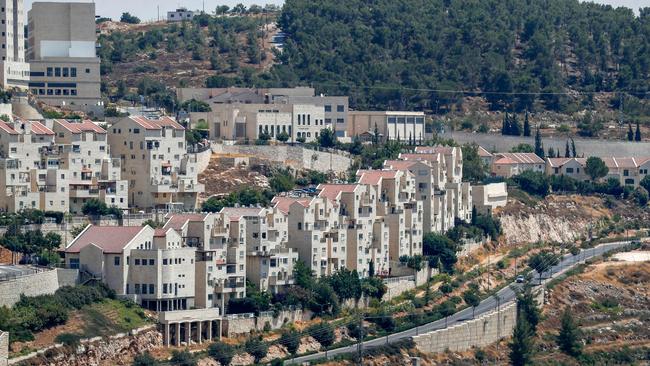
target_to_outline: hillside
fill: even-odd
[[[348,94],[352,96],[351,104],[359,108],[423,108],[438,112],[450,110],[462,103],[462,94],[446,90],[489,91],[501,94],[464,94],[484,96],[492,109],[538,110],[545,109],[564,112],[589,107],[597,98],[591,94],[578,96],[577,91],[598,92],[633,91],[626,96],[626,112],[630,114],[648,114],[648,102],[639,99],[647,93],[650,68],[650,12],[647,8],[636,18],[631,10],[569,0],[529,1],[521,0],[461,0],[351,1],[329,0],[314,2],[306,0],[287,0],[278,23],[288,38],[280,63],[272,71],[274,80],[292,83],[307,82],[330,94]],[[614,94],[605,94],[605,102],[617,108],[619,97]],[[542,93],[547,94],[512,96],[511,92]],[[438,89],[446,92],[421,91],[422,89]],[[570,97],[554,93],[573,93]]]

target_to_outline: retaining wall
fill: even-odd
[[[474,347],[483,347],[493,343],[502,338],[509,337],[512,335],[516,322],[516,303],[511,303],[503,307],[498,311],[494,311],[472,320],[444,329],[438,330],[421,335],[413,337],[416,346],[419,351],[429,353],[440,353],[448,350],[454,352],[460,352],[468,350]]]
[[[311,318],[311,312],[298,309],[291,311],[281,311],[277,317],[273,317],[272,312],[263,312],[257,317],[251,315],[253,314],[243,314],[236,316],[227,316],[223,318],[222,327],[222,335],[226,337],[231,337],[237,335],[250,333],[251,330],[262,331],[266,323],[268,322],[272,330],[280,329],[285,323],[291,323],[297,321],[307,320]]]
[[[215,144],[212,144],[212,150],[216,153],[224,153],[248,155],[284,164],[295,169],[309,169],[324,172],[332,171],[337,174],[346,173],[351,164],[351,160],[349,156],[343,153],[332,153],[325,151],[317,151],[297,146],[280,145],[276,146],[234,145]]]
[[[53,294],[59,287],[67,285],[75,285],[78,281],[78,270],[56,269],[52,269],[37,273],[23,276],[12,280],[0,282],[0,306],[6,306],[10,307],[20,300],[20,295],[31,296],[35,296],[47,294]]]
[[[632,142],[617,140],[594,140],[590,139],[574,138],[577,154],[586,156],[611,157],[609,156],[624,157],[644,157],[650,155],[650,142]],[[473,133],[454,131],[441,134],[442,138],[451,138],[460,144],[469,143],[477,143],[489,151],[506,152],[521,143],[526,143],[530,145],[534,145],[533,137],[505,136],[494,134],[489,134]],[[557,149],[564,154],[567,137],[544,137],[543,142],[546,151],[550,147]]]
[[[9,352],[9,333],[0,331],[0,366],[7,366],[8,364]]]
[[[199,174],[203,172],[208,166],[210,162],[210,159],[212,154],[212,150],[209,149],[205,151],[200,153],[196,153],[197,165],[197,171]]]

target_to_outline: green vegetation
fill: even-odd
[[[110,215],[114,216],[119,219],[123,218],[122,217],[122,211],[115,206],[108,207],[106,203],[98,199],[92,198],[86,201],[82,207],[82,213],[85,215],[97,217],[98,216],[105,216]]]
[[[61,259],[55,251],[61,246],[61,236],[54,232],[49,232],[44,236],[40,230],[30,231],[26,231],[22,230],[20,225],[12,223],[0,239],[0,245],[15,253],[21,253],[29,263],[33,261],[33,256],[37,255],[36,262],[41,265],[50,265],[59,263]]]
[[[597,179],[605,177],[608,173],[609,170],[602,159],[598,157],[588,157],[585,168],[585,172],[591,177],[592,181],[596,181]]]
[[[124,23],[133,24],[138,24],[140,23],[140,19],[138,17],[134,16],[127,12],[125,12],[121,15],[120,22]]]
[[[178,366],[196,366],[197,362],[196,358],[187,348],[181,351],[175,350],[172,351],[172,356],[170,360],[171,365]]]
[[[516,111],[535,110],[540,103],[544,108],[565,112],[574,106],[591,105],[591,95],[581,95],[574,98],[558,94],[514,95],[510,92],[553,93],[571,89],[589,91],[631,91],[625,98],[634,101],[626,112],[638,115],[646,112],[647,104],[635,102],[643,99],[647,86],[650,33],[648,10],[642,10],[640,17],[636,17],[631,10],[576,1],[554,0],[544,2],[514,1],[436,1],[422,2],[412,0],[396,2],[385,0],[371,3],[359,0],[348,2],[343,10],[336,1],[321,1],[293,0],[286,3],[278,22],[288,37],[280,62],[271,72],[271,80],[295,85],[299,81],[312,83],[322,92],[333,95],[349,93],[357,109],[425,108],[438,112],[448,111],[460,102],[462,94],[453,90],[483,90],[495,93],[483,94],[494,109],[507,107]],[[576,71],[569,74],[560,64],[569,66]],[[613,72],[608,65],[621,65],[617,72]],[[439,91],[424,91],[427,87]]]
[[[510,351],[509,355],[510,361],[513,366],[525,366],[531,364],[534,351],[534,340],[536,333],[537,326],[540,320],[540,314],[539,306],[534,297],[530,286],[526,285],[523,292],[517,297],[517,321],[511,342],[509,344]]]
[[[209,346],[207,351],[209,356],[222,365],[229,365],[233,358],[235,354],[235,347],[225,343],[221,342],[215,342]]]
[[[158,366],[160,363],[147,351],[142,354],[136,356],[133,361],[132,366]]]
[[[250,338],[245,344],[244,348],[247,353],[251,354],[254,358],[256,364],[259,364],[262,359],[267,356],[268,350],[268,345],[262,339],[258,338]]]
[[[574,315],[568,306],[564,311],[561,318],[561,327],[560,332],[557,337],[557,343],[561,351],[573,357],[577,357],[582,353],[581,332],[574,319]]]
[[[114,298],[115,293],[103,284],[95,286],[86,286],[64,287],[57,290],[54,294],[29,297],[22,296],[19,302],[11,308],[4,307],[0,308],[0,328],[10,332],[11,341],[24,341],[33,339],[33,333],[65,323],[68,318],[70,311],[80,309],[87,305],[101,301],[107,298]]]

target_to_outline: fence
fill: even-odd
[[[0,282],[3,282],[17,279],[23,277],[35,274],[49,270],[51,270],[47,268],[29,267],[11,267],[13,272],[7,273],[0,273]]]

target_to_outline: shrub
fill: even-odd
[[[228,344],[220,342],[215,342],[209,346],[207,351],[209,356],[213,358],[215,361],[219,362],[222,366],[226,366],[230,364],[235,354],[235,348]]]
[[[245,351],[254,357],[256,364],[261,362],[260,361],[267,355],[268,351],[268,345],[260,339],[256,338],[253,338],[248,340],[245,344]]]
[[[297,352],[300,344],[301,338],[299,333],[295,331],[291,330],[283,333],[280,339],[280,343],[284,345],[287,349],[290,354],[295,355]]]
[[[334,333],[334,329],[330,323],[322,322],[311,326],[307,329],[307,333],[319,342],[322,346],[326,348],[330,346],[334,343],[335,337]]]
[[[193,354],[188,351],[190,350],[186,349],[182,351],[172,350],[172,356],[169,362],[173,365],[180,366],[196,366],[197,362]]]
[[[55,337],[55,342],[57,343],[61,343],[67,346],[72,347],[77,347],[80,343],[82,336],[78,334],[70,333],[61,333]]]

